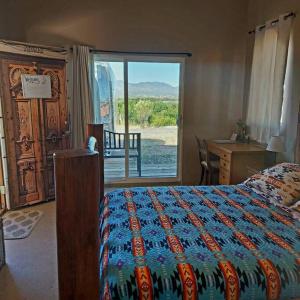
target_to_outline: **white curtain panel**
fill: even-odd
[[[296,144],[297,140],[298,118],[298,114],[300,102],[298,83],[299,82],[295,82],[295,78],[294,74],[296,70],[294,69],[295,64],[294,57],[294,43],[293,32],[291,32],[291,36],[290,38],[285,79],[284,86],[282,111],[280,127],[280,135],[284,137],[286,151],[283,155],[282,160],[294,162],[296,158]]]
[[[89,47],[76,45],[73,46],[72,73],[72,88],[71,111],[72,139],[72,144],[74,148],[82,148],[84,144],[86,137],[86,133],[87,123],[91,123],[93,118],[92,101],[91,85],[90,76],[90,54]]]
[[[279,135],[280,131],[280,124],[283,100],[283,86],[285,77],[287,57],[291,28],[292,18],[285,18],[281,15],[278,23],[274,24],[271,22],[266,23],[266,28],[261,30],[257,29],[256,33],[252,66],[250,90],[248,105],[247,118],[246,122],[249,128],[251,138],[261,143],[268,143],[272,135]]]

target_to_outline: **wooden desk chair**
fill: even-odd
[[[199,184],[202,185],[211,185],[212,183],[217,184],[218,184],[218,180],[214,178],[218,178],[219,168],[219,160],[214,160],[212,159],[210,153],[209,155],[207,143],[205,139],[199,139],[196,135],[195,137],[198,148],[199,158],[201,169],[201,175]]]

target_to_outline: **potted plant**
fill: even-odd
[[[237,136],[237,140],[241,142],[246,142],[247,138],[247,126],[245,122],[241,119],[239,119],[236,124],[236,130]]]

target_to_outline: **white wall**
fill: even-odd
[[[229,137],[236,121],[241,117],[243,108],[243,96],[245,57],[247,33],[247,14],[248,0],[188,0],[153,0],[149,1],[133,0],[96,1],[86,0],[61,1],[55,0],[50,1],[30,0],[22,1],[18,0],[15,15],[19,15],[20,22],[25,30],[24,39],[31,42],[59,45],[77,43],[91,45],[101,49],[132,51],[180,52],[184,51],[193,52],[193,57],[187,59],[185,79],[184,130],[183,166],[184,183],[197,183],[199,178],[199,165],[194,134],[204,138],[222,138]],[[21,27],[19,36],[23,35]]]
[[[2,0],[0,4],[0,39],[2,39],[21,40],[25,38],[25,32],[23,24],[23,18],[20,17],[21,13],[17,7],[18,7],[17,1]]]

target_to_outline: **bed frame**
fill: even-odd
[[[68,150],[54,153],[55,178],[56,196],[57,207],[56,211],[57,215],[57,252],[58,264],[59,298],[62,300],[68,299],[73,300],[81,299],[100,300],[99,257],[99,248],[100,244],[99,235],[99,205],[104,196],[103,165],[103,125],[95,124],[88,124],[88,135],[94,138],[89,138],[83,149],[77,150]]]

